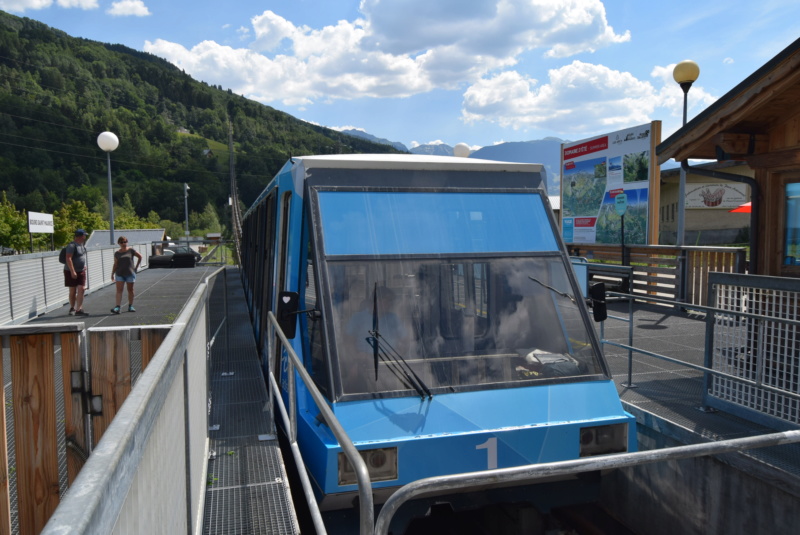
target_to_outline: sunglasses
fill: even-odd
[[[128,243],[128,241],[126,240],[124,240],[119,243]]]

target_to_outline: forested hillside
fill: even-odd
[[[291,155],[328,153],[395,152],[393,148],[300,121],[289,115],[227,91],[197,81],[160,58],[119,45],[105,44],[73,37],[31,19],[15,17],[0,11],[0,186],[6,197],[5,203],[19,210],[53,213],[78,200],[107,221],[107,179],[106,154],[97,147],[97,134],[109,130],[120,138],[119,148],[111,153],[114,201],[143,219],[157,223],[163,220],[184,221],[183,182],[190,184],[189,209],[199,214],[212,205],[222,220],[230,191],[228,139],[230,123],[235,149],[235,168],[241,202],[247,207]]]

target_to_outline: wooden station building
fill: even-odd
[[[800,278],[800,38],[655,148],[659,165],[671,159],[681,162],[688,172],[722,180],[745,181],[751,188],[752,211],[750,229],[751,245],[750,272],[756,274]],[[688,166],[688,159],[716,160],[721,161],[742,160],[753,170],[753,178]]]

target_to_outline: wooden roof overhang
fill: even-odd
[[[791,112],[800,110],[800,38],[655,148],[659,165],[670,159],[681,161],[691,159],[732,160],[745,160],[753,169],[800,162],[800,153],[796,150],[780,151],[781,144],[770,143],[770,135],[776,126],[786,121]]]

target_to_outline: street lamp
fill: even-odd
[[[107,131],[100,133],[97,139],[98,146],[107,153],[108,190],[110,227],[110,244],[115,246],[114,237],[114,216],[111,174],[110,153],[116,149],[119,145],[119,139],[114,133]]]
[[[683,110],[683,121],[682,125],[685,126],[687,121],[687,113],[688,91],[699,76],[700,71],[699,67],[694,61],[688,60],[683,60],[674,67],[673,73],[673,77],[680,86],[684,93]],[[686,173],[682,165],[680,171],[678,199],[678,223],[676,245],[681,248],[684,244],[685,204],[685,195]]]
[[[184,183],[184,188],[185,210],[185,234],[188,246],[188,244],[190,233],[189,229],[188,208],[188,190],[190,189],[187,183]]]

